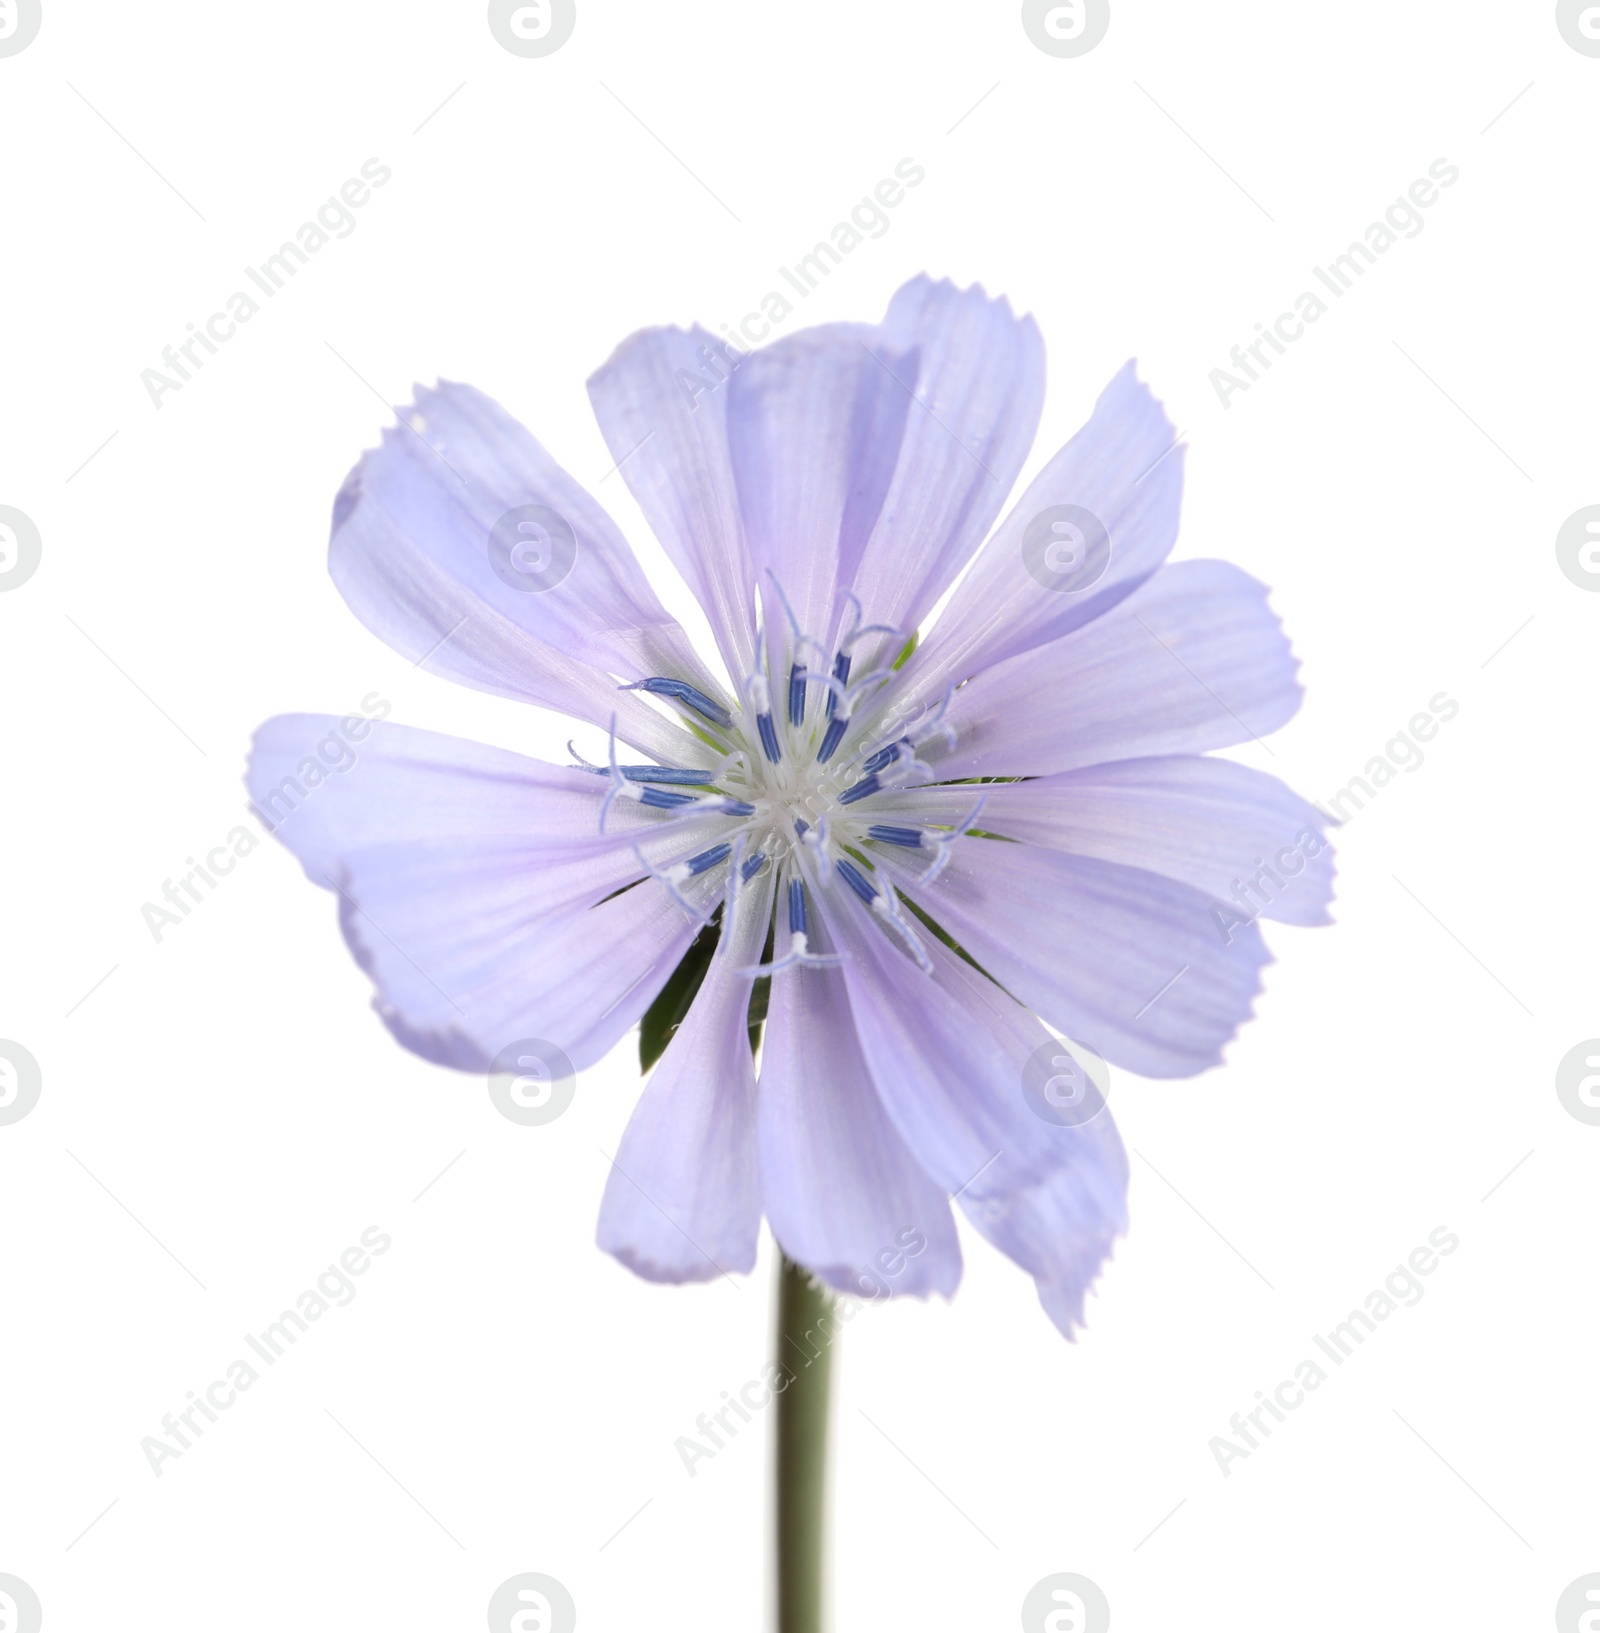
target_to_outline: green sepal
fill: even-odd
[[[642,1018],[640,1026],[640,1060],[642,1072],[648,1072],[665,1051],[678,1028],[686,1017],[701,986],[720,938],[720,907],[717,917],[698,934]]]

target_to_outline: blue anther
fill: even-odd
[[[632,782],[672,782],[688,789],[707,787],[718,779],[714,771],[700,771],[692,766],[621,766],[622,775]]]
[[[687,682],[667,677],[652,677],[641,681],[621,686],[622,690],[640,690],[677,701],[691,708],[718,726],[726,728],[732,725],[732,717],[727,709]]]
[[[640,803],[648,807],[667,809],[677,809],[693,803],[693,796],[671,792],[653,787],[647,786],[640,798]]]
[[[622,776],[628,781],[646,784],[666,784],[688,786],[709,786],[714,780],[714,773],[693,768],[683,768],[649,765],[619,766]],[[595,768],[603,774],[605,768]]]
[[[923,841],[923,831],[916,828],[888,825],[871,825],[867,831],[867,838],[880,842],[910,848],[921,848]]]
[[[900,744],[909,744],[909,739],[902,737],[897,742],[877,751],[863,763],[862,770],[868,775],[881,770],[897,759]]]
[[[852,662],[850,653],[841,651],[834,657],[833,676],[841,689],[847,684]],[[840,694],[830,688],[829,696],[828,715],[830,720],[834,717],[838,704]]]
[[[740,817],[748,817],[755,814],[755,806],[749,802],[733,799],[727,799],[722,802],[722,810],[724,814]]]
[[[766,858],[764,853],[759,851],[743,862],[740,872],[741,881],[746,883],[758,873],[765,864]]]
[[[731,844],[723,843],[709,849],[690,859],[686,864],[691,877],[705,872],[727,859],[731,852]]]
[[[578,768],[602,777],[614,773],[629,782],[671,784],[690,786],[709,786],[714,780],[714,773],[697,769],[648,765],[617,766],[614,762],[610,767],[590,764],[578,753],[570,739],[567,746]]]
[[[830,719],[818,751],[817,758],[818,763],[826,763],[837,749],[849,726],[849,719],[838,717],[833,714],[833,699],[830,693]]]
[[[881,785],[879,777],[875,774],[866,777],[839,796],[839,804],[844,805],[852,804],[879,791]]]
[[[879,893],[875,886],[848,860],[841,858],[835,862],[836,871],[865,904],[873,905],[879,900]]]
[[[791,934],[808,935],[807,911],[804,884],[796,877],[789,882],[789,926]]]
[[[797,727],[803,724],[806,707],[806,683],[804,666],[795,662],[791,666],[788,691],[788,715],[790,724]]]
[[[794,827],[798,837],[803,838],[810,828],[810,824],[803,819],[796,818],[794,822]]]
[[[763,749],[769,761],[774,764],[781,762],[781,752],[776,733],[773,718],[769,712],[757,716],[757,725]]]
[[[799,878],[791,877],[788,884],[789,950],[773,961],[739,973],[755,976],[769,976],[796,966],[826,967],[839,964],[842,960],[840,954],[814,954],[808,947],[809,926],[805,886]]]

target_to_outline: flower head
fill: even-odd
[[[1128,365],[984,544],[1028,452],[1041,410],[1045,362],[1037,328],[982,292],[918,278],[897,293],[882,324],[821,326],[745,355],[695,329],[634,335],[589,383],[617,467],[710,621],[721,663],[703,660],[663,609],[610,518],[503,409],[467,386],[424,389],[348,478],[335,503],[330,569],[349,605],[376,635],[429,671],[587,721],[596,747],[564,768],[394,724],[376,725],[349,771],[312,790],[298,768],[328,720],[284,716],[257,734],[249,787],[312,878],[339,893],[342,927],[395,1037],[430,1061],[486,1072],[515,1040],[542,1039],[577,1070],[595,1063],[644,1015],[699,937],[718,936],[692,1004],[643,1089],[604,1193],[599,1244],[645,1278],[687,1282],[752,1267],[762,1215],[787,1253],[832,1286],[867,1293],[953,1293],[962,1264],[950,1203],[1036,1279],[1044,1308],[1068,1336],[1125,1216],[1127,1169],[1096,1059],[1151,1077],[1183,1077],[1211,1067],[1250,1010],[1267,954],[1256,920],[1325,923],[1332,871],[1323,815],[1268,776],[1205,754],[1276,730],[1299,706],[1295,664],[1260,584],[1223,562],[1166,563],[1177,528],[1184,455],[1161,408]],[[771,983],[759,1064],[748,1031],[756,982]],[[956,588],[925,638],[915,636],[953,583]]]

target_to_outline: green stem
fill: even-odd
[[[787,1384],[776,1398],[775,1493],[778,1633],[821,1633],[824,1628],[827,1471],[832,1355],[837,1317],[830,1297],[804,1269],[780,1254],[776,1359]]]

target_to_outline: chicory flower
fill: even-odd
[[[1177,533],[1184,450],[1131,363],[986,540],[1034,440],[1045,385],[1038,328],[983,292],[918,278],[897,293],[882,324],[810,328],[747,355],[697,329],[637,333],[589,382],[616,466],[709,620],[719,651],[706,660],[667,615],[609,516],[503,408],[463,384],[422,389],[337,495],[330,555],[334,582],[367,628],[429,672],[586,721],[591,753],[563,767],[393,724],[375,725],[351,768],[310,792],[298,777],[307,746],[335,723],[306,715],[269,721],[254,742],[249,789],[312,878],[339,893],[342,929],[397,1040],[431,1062],[484,1073],[513,1039],[545,1039],[578,1070],[594,1064],[638,1022],[700,936],[719,936],[691,1006],[645,1085],[604,1191],[599,1244],[644,1278],[683,1283],[751,1269],[763,1215],[786,1253],[834,1289],[950,1296],[962,1269],[951,1204],[1035,1279],[1044,1309],[1068,1337],[1126,1215],[1127,1158],[1077,1040],[1113,1066],[1151,1077],[1186,1077],[1212,1066],[1251,1009],[1268,956],[1257,920],[1324,923],[1333,870],[1323,815],[1269,776],[1206,753],[1263,736],[1298,708],[1297,667],[1260,583],[1221,561],[1166,562]],[[748,1028],[756,982],[771,983],[759,1060]],[[926,637],[912,638],[957,585]]]

